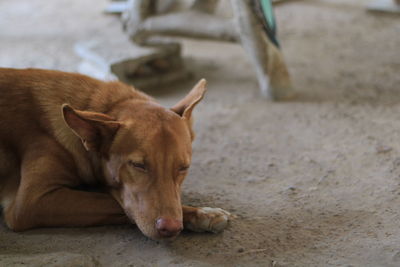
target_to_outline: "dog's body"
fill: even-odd
[[[205,81],[201,82],[181,101],[171,109],[164,109],[146,95],[121,82],[103,82],[78,74],[33,69],[21,70],[0,68],[0,199],[7,225],[16,231],[45,226],[86,226],[135,222],[145,235],[155,239],[176,236],[184,226],[195,231],[218,231],[225,227],[229,214],[219,209],[185,207],[180,204],[180,187],[190,163],[193,134],[191,128],[191,115],[193,107],[203,98]],[[105,193],[75,190],[83,184],[105,187]]]

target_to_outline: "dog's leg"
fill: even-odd
[[[222,209],[218,208],[202,207],[198,207],[182,206],[183,212],[183,220],[185,228],[197,232],[212,232],[217,233],[222,231],[227,226],[229,219],[231,215],[230,213]]]
[[[4,215],[7,225],[12,229],[16,231],[20,231],[36,227],[67,226],[85,226],[126,223],[128,220],[123,210],[117,202],[111,195],[103,193],[78,191],[68,188],[78,184],[79,180],[74,172],[70,170],[74,166],[64,151],[53,142],[41,143],[39,148],[37,142],[31,149],[24,154],[21,166],[21,181],[15,198],[9,207],[4,211]]]
[[[119,224],[128,223],[128,219],[119,205],[109,194],[78,191],[60,187],[49,191],[42,191],[39,196],[31,196],[17,197],[5,212],[5,220],[7,225],[14,231],[21,231],[38,227],[47,227],[62,226],[66,227],[75,226],[90,226],[112,224]]]

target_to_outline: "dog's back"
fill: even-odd
[[[90,102],[90,98],[96,89],[101,89],[100,82],[81,75],[52,71],[32,69],[21,70],[11,69],[0,69],[0,91],[1,95],[0,102],[0,140],[20,144],[24,135],[31,135],[38,131],[45,132],[50,135],[54,134],[54,130],[59,128],[56,121],[62,121],[60,110],[62,103],[68,103],[79,108],[88,106]]]

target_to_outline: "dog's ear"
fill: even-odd
[[[190,131],[191,137],[192,141],[193,140],[195,136],[192,127],[193,121],[192,116],[192,112],[195,106],[202,100],[207,89],[206,88],[206,81],[205,79],[201,79],[185,97],[170,109],[182,117],[187,123]]]
[[[205,79],[201,79],[185,97],[170,109],[173,111],[189,122],[191,121],[191,118],[192,112],[194,108],[203,98],[206,91],[206,81]]]
[[[80,111],[73,108],[67,104],[62,104],[62,110],[63,117],[68,127],[81,139],[86,150],[97,152],[103,154],[107,152],[115,134],[122,124],[105,114],[87,111]]]

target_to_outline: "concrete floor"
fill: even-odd
[[[381,16],[365,12],[366,0],[309,0],[305,1],[291,1],[276,7],[281,44],[299,96],[292,102],[274,103],[260,98],[253,69],[239,45],[186,41],[184,50],[187,66],[194,74],[193,80],[148,91],[168,107],[183,96],[199,78],[205,77],[209,82],[208,95],[195,112],[197,138],[194,144],[193,165],[184,187],[185,203],[219,207],[229,210],[238,216],[223,234],[197,234],[186,232],[172,243],[160,243],[147,239],[133,225],[67,229],[61,228],[32,230],[22,233],[14,233],[0,225],[0,266],[260,266],[400,266],[400,51],[400,19],[395,16]],[[0,4],[0,66],[15,67],[35,67],[76,71],[79,61],[72,48],[76,42],[100,35],[111,38],[122,29],[118,18],[101,14],[107,1],[79,0],[2,0]]]

